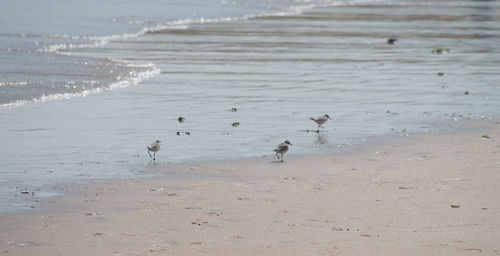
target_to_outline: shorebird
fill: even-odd
[[[151,159],[155,160],[155,156],[156,152],[160,150],[160,146],[161,142],[160,140],[156,140],[155,142],[148,146],[147,147],[148,153]],[[154,152],[152,156],[150,152]]]
[[[319,132],[320,127],[322,127],[322,125],[328,121],[328,119],[332,120],[329,115],[325,114],[326,115],[315,118],[311,118],[313,117],[309,118],[318,124],[318,130],[316,132],[320,133]]]
[[[290,144],[290,146],[292,145],[287,139],[285,142],[278,145],[276,149],[273,150],[276,152],[276,157],[277,155],[279,161],[280,159],[282,163],[283,161],[283,155],[288,151],[289,147]],[[278,154],[281,154],[281,159],[280,156]]]

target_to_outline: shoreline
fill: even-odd
[[[479,3],[451,9],[440,1],[427,6],[395,1],[387,5],[374,2],[367,5],[360,3],[339,7],[311,9],[292,17],[269,17],[222,23],[193,24],[184,29],[145,34],[139,38],[116,38],[103,48],[89,48],[73,49],[78,56],[107,56],[112,60],[125,60],[131,63],[152,63],[164,72],[135,86],[72,100],[32,104],[2,111],[2,140],[6,146],[2,152],[2,170],[0,208],[6,209],[16,194],[32,191],[45,184],[81,182],[111,178],[132,178],[149,172],[144,146],[158,139],[164,141],[166,146],[160,153],[160,159],[174,163],[203,159],[225,159],[231,156],[244,158],[272,153],[271,149],[287,138],[295,144],[289,155],[337,151],[337,144],[350,144],[368,136],[404,130],[421,131],[420,124],[439,119],[498,116],[498,98],[493,87],[497,72],[491,64],[497,61],[495,48],[486,47],[496,41],[489,27],[478,27],[475,20],[457,20],[452,17],[476,17],[479,10],[497,10],[495,3]],[[307,118],[326,113],[332,114],[336,121],[328,124],[324,139],[302,131],[317,126]],[[52,80],[63,74],[63,81],[101,76],[87,68],[73,72],[56,73]],[[436,11],[434,16],[408,16],[407,13],[418,13],[431,6]],[[447,47],[451,54],[434,54],[436,47]],[[472,34],[491,33],[487,41],[479,40]],[[397,45],[386,44],[389,35],[399,38]],[[177,136],[175,132],[191,132],[193,136]],[[87,65],[103,71],[106,77],[115,77],[94,65]],[[179,115],[189,120],[182,124],[177,122]],[[493,11],[487,17],[496,18]],[[146,18],[152,13],[142,12]],[[19,190],[27,187],[30,191]]]
[[[184,169],[200,165],[215,165],[230,162],[234,163],[239,162],[260,161],[267,161],[271,162],[276,159],[272,150],[268,151],[259,156],[245,156],[208,160],[205,158],[173,163],[167,160],[154,162],[151,161],[140,166],[135,166],[138,170],[136,174],[119,178],[99,178],[88,176],[89,179],[61,182],[40,185],[34,184],[15,188],[16,194],[13,190],[8,193],[14,197],[10,202],[11,205],[0,211],[0,214],[19,213],[19,212],[30,211],[38,207],[39,200],[48,200],[51,198],[61,196],[68,196],[63,190],[62,194],[57,187],[78,186],[92,184],[100,184],[115,181],[137,180],[150,179],[155,177],[184,178],[189,178],[189,175],[197,175],[196,173],[192,174],[185,174]],[[286,154],[286,158],[317,157],[322,157],[363,152],[380,144],[397,141],[411,139],[412,136],[426,134],[426,132],[408,131],[390,131],[385,134],[371,135],[367,137],[361,138],[350,144],[326,144],[326,148],[320,145],[315,146],[322,149],[314,153],[306,154],[302,153],[294,154],[293,148]],[[459,121],[447,120],[441,120],[428,124],[429,133],[442,134],[440,133],[458,132],[465,126],[470,126],[475,123],[491,122],[498,119],[463,119]],[[175,173],[170,173],[166,174],[160,170],[163,168],[168,168],[172,170],[176,170]],[[316,135],[316,132],[305,132],[312,135]],[[327,134],[336,132],[334,131],[325,131]],[[16,201],[16,198],[21,199]]]
[[[39,187],[35,186],[23,188],[16,188],[20,193],[13,195],[17,198],[24,198],[24,200],[12,201],[12,207],[0,213],[0,215],[5,214],[12,214],[33,211],[33,209],[40,207],[39,202],[44,200],[47,201],[51,198],[72,196],[70,187],[77,186],[83,186],[134,180],[134,181],[149,180],[157,178],[184,179],[191,179],[201,175],[201,177],[208,177],[210,176],[194,171],[205,166],[221,166],[229,164],[278,163],[271,149],[267,154],[263,154],[259,156],[247,157],[236,157],[224,159],[216,159],[210,160],[204,159],[200,159],[183,162],[158,161],[156,162],[151,161],[140,168],[139,174],[133,176],[120,178],[88,178],[90,179],[71,182],[71,181],[59,183],[45,184]],[[286,158],[299,160],[303,158],[316,158],[349,156],[371,152],[376,152],[378,148],[387,144],[391,145],[396,143],[406,145],[415,141],[415,137],[430,135],[450,135],[476,131],[500,122],[498,119],[463,119],[458,121],[448,120],[442,120],[429,124],[429,132],[411,132],[395,131],[384,134],[374,135],[363,138],[352,144],[333,144],[326,148],[322,151],[309,154],[294,154],[293,146],[286,155]]]
[[[153,255],[157,254],[190,255],[304,255],[308,254],[329,255],[388,255],[468,255],[482,252],[488,255],[500,255],[500,233],[496,231],[500,228],[500,185],[500,122],[473,120],[464,122],[455,131],[414,135],[400,139],[394,138],[388,142],[374,140],[351,151],[338,154],[286,157],[284,163],[274,162],[272,156],[247,160],[159,166],[160,170],[169,174],[148,178],[108,181],[92,184],[69,184],[57,186],[67,194],[48,198],[41,198],[38,206],[31,211],[0,214],[0,254],[5,255],[32,255],[41,253],[49,255]],[[185,174],[181,178],[172,173]]]

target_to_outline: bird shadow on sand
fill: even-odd
[[[271,164],[282,164],[286,163],[286,160],[285,160],[282,162],[281,160],[275,159],[273,160],[271,160],[266,163]]]

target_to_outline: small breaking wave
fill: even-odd
[[[67,99],[78,97],[85,97],[91,94],[99,93],[105,91],[110,91],[116,89],[128,87],[128,86],[137,84],[144,80],[154,76],[162,72],[152,64],[138,65],[140,64],[127,64],[128,67],[140,69],[144,69],[144,71],[136,72],[130,72],[130,76],[126,77],[121,80],[114,83],[106,87],[100,87],[84,90],[78,92],[70,93],[59,93],[51,94],[47,95],[43,94],[41,96],[34,98],[30,100],[20,100],[10,103],[0,104],[0,109],[3,108],[18,107],[24,105],[28,103],[41,103],[49,101]],[[0,84],[0,86],[7,86],[26,85],[33,84],[30,82],[5,82]]]
[[[165,30],[180,29],[187,29],[192,25],[197,24],[220,23],[254,19],[259,18],[281,17],[299,15],[306,10],[315,8],[354,5],[360,3],[373,2],[377,2],[382,0],[366,0],[344,1],[325,1],[327,2],[305,0],[307,1],[295,1],[298,3],[308,3],[306,4],[299,4],[286,6],[276,7],[277,11],[266,12],[262,13],[247,14],[242,16],[236,16],[209,18],[190,18],[178,19],[167,21],[159,21],[143,19],[135,19],[128,22],[130,24],[146,25],[134,33],[127,33],[103,36],[80,36],[58,35],[50,35],[46,38],[73,40],[86,40],[90,43],[80,44],[56,44],[43,48],[44,51],[53,52],[63,54],[72,54],[68,52],[61,52],[61,50],[65,50],[81,48],[102,47],[106,46],[110,41],[115,40],[139,37],[145,34],[157,32]]]
[[[293,2],[286,2],[287,6],[273,6],[269,12],[247,14],[239,16],[227,17],[205,18],[188,18],[163,21],[144,19],[135,19],[127,22],[132,25],[139,25],[137,32],[101,36],[69,35],[60,35],[56,34],[42,35],[22,34],[21,37],[37,37],[46,39],[52,43],[38,46],[38,52],[60,55],[81,57],[71,50],[87,48],[103,48],[113,40],[121,40],[129,38],[136,38],[149,33],[155,33],[175,29],[188,29],[191,25],[198,24],[229,22],[261,18],[293,16],[301,14],[308,9],[321,7],[349,5],[360,3],[372,2],[377,0],[347,1],[331,1],[300,0]],[[83,87],[81,91],[75,92],[47,92],[29,100],[19,100],[8,103],[0,104],[0,108],[14,107],[21,106],[28,103],[39,103],[54,100],[67,99],[75,97],[84,97],[90,94],[126,87],[132,84],[136,84],[143,80],[159,74],[161,71],[152,64],[126,64],[130,67],[135,67],[138,69],[145,69],[144,71],[134,72],[129,76],[117,76],[116,79],[120,81],[105,85],[101,85],[95,88],[87,89]],[[6,82],[0,83],[0,87],[6,85],[11,86],[20,85],[29,86],[29,82],[17,81],[15,82]],[[112,60],[106,58],[112,62],[125,63],[121,60]]]

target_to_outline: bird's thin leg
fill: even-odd
[[[155,160],[155,158],[156,150],[153,155],[153,160]]]
[[[152,155],[151,155],[149,150],[147,151],[150,157],[151,159],[152,157]]]
[[[280,159],[278,152],[276,152],[276,155],[278,159],[279,161]]]
[[[283,162],[283,157],[284,153],[281,153],[281,162]]]

